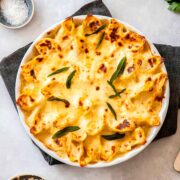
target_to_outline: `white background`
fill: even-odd
[[[65,165],[61,165],[49,166],[43,158],[39,151],[32,143],[19,121],[19,119],[1,77],[0,78],[0,180],[5,180],[9,177],[21,173],[30,173],[40,175],[49,180],[88,180],[93,179],[112,180],[137,180],[135,179],[142,180],[175,180],[180,179],[180,174],[174,171],[173,166],[175,157],[180,147],[180,122],[176,135],[153,142],[151,145],[136,157],[122,164],[107,168],[97,169],[76,168]],[[113,16],[134,26],[142,32],[154,43],[161,43],[173,45],[180,45],[180,15],[171,12],[167,10],[168,4],[163,0],[104,0],[104,2],[109,8]],[[51,25],[68,16],[69,16],[90,0],[35,0],[35,14],[31,22],[24,28],[17,30],[11,30],[0,27],[0,59],[32,41],[36,38],[38,34]],[[177,120],[180,121],[180,116]]]

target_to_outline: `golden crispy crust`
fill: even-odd
[[[21,74],[21,82],[20,95],[17,100],[17,103],[23,111],[25,116],[25,120],[30,129],[30,132],[50,149],[54,151],[62,158],[68,158],[72,161],[78,163],[82,166],[92,163],[96,163],[100,161],[110,161],[138,146],[143,145],[146,141],[149,129],[160,124],[159,112],[160,112],[164,95],[167,74],[161,68],[162,58],[153,53],[144,37],[134,32],[114,19],[107,21],[102,21],[93,15],[89,15],[80,23],[76,24],[72,18],[68,18],[60,25],[58,30],[53,31],[53,36],[48,36],[39,40],[35,47],[37,51],[37,55],[33,56],[27,63],[22,65]],[[122,91],[120,95],[110,98],[108,98],[116,93],[108,82],[116,69],[119,63],[126,56],[126,62],[124,70],[121,75],[114,80],[113,84],[117,92]],[[68,133],[61,137],[53,139],[52,137],[57,131],[69,126],[77,126],[81,129]],[[112,140],[108,140],[102,137],[102,135],[111,135],[115,133],[125,134],[121,139]],[[68,76],[73,73],[71,83],[68,89],[67,82]],[[113,114],[111,109],[107,106],[107,102],[111,105],[116,115]],[[58,71],[63,68],[66,68],[61,72]],[[52,100],[52,97],[56,97],[56,100]],[[69,106],[65,106],[68,100]]]

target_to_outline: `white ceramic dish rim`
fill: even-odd
[[[6,25],[1,22],[0,21],[0,25],[6,28],[11,29],[18,29],[23,27],[27,25],[31,20],[34,14],[34,0],[31,0],[32,4],[32,9],[30,17],[29,15],[28,18],[24,21],[25,22],[21,24],[16,26],[10,26]]]
[[[112,161],[108,162],[99,162],[95,164],[90,164],[84,167],[91,168],[95,168],[106,167],[118,164],[128,160],[138,154],[148,146],[156,136],[159,131],[160,130],[165,119],[168,108],[169,102],[170,91],[169,84],[169,80],[167,80],[165,94],[164,93],[165,98],[163,99],[162,106],[161,110],[159,114],[161,123],[160,126],[154,127],[151,130],[148,137],[147,138],[147,142],[143,145],[139,147],[134,149],[122,156],[118,157]],[[26,124],[24,120],[24,115],[18,105],[17,108],[20,118],[20,120],[26,130],[26,131],[31,138],[36,144],[39,147],[45,152],[57,160],[67,164],[70,165],[80,167],[78,163],[71,162],[69,159],[64,159],[59,157],[56,153],[51,150],[50,150],[30,133],[29,128]],[[33,48],[37,41],[39,40],[46,35],[46,33],[53,29],[59,25],[64,21],[64,19],[59,22],[53,25],[38,36],[38,37],[29,48],[23,58],[18,71],[16,79],[15,94],[16,100],[19,95],[20,81],[20,68],[22,64],[24,64],[30,55],[33,51]],[[127,23],[124,22],[117,19],[116,20],[118,21],[139,34],[143,35],[142,33],[132,26]],[[153,44],[146,38],[147,42],[149,43],[152,50],[155,54],[159,55],[159,53]],[[85,15],[81,15],[79,16],[75,16],[72,18],[82,20],[87,16]],[[101,19],[111,19],[111,17],[97,15],[93,15]],[[167,73],[164,63],[162,65],[163,70]]]

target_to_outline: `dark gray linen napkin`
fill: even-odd
[[[167,45],[154,44],[160,53],[165,59],[165,64],[168,72],[170,84],[170,101],[167,115],[164,123],[160,131],[156,137],[155,140],[172,135],[176,132],[177,126],[177,116],[180,91],[180,47],[174,47]],[[18,69],[22,59],[27,50],[31,44],[31,43],[19,49],[7,57],[4,58],[0,63],[0,73],[3,79],[15,106],[16,101],[15,98],[15,82]],[[103,0],[97,0],[92,2],[85,5],[81,8],[75,13],[71,16],[87,14],[89,13],[94,14],[104,15],[107,16],[111,16],[111,14],[107,8],[102,1]],[[41,152],[46,161],[50,164],[49,165],[59,164],[63,163],[56,160],[50,156],[40,149]]]

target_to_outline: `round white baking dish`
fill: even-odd
[[[139,147],[134,149],[122,156],[117,158],[112,161],[108,162],[99,162],[95,164],[90,164],[84,167],[91,168],[93,168],[106,167],[121,163],[135,156],[147,147],[153,140],[154,139],[161,128],[163,123],[164,122],[168,107],[169,103],[169,97],[170,93],[169,84],[169,80],[167,80],[165,92],[161,110],[159,114],[161,123],[160,126],[154,127],[151,130],[148,137],[147,138],[147,142]],[[71,162],[69,159],[64,159],[59,157],[56,153],[51,150],[50,150],[42,143],[31,134],[29,128],[26,124],[24,120],[24,115],[18,105],[17,108],[20,118],[20,120],[24,127],[26,131],[31,138],[36,144],[39,147],[45,152],[57,160],[58,160],[69,165],[80,167],[78,163]],[[62,20],[44,31],[44,32],[39,35],[37,39],[35,39],[32,45],[31,45],[26,53],[23,58],[17,74],[16,81],[15,92],[15,94],[16,100],[19,95],[20,79],[21,64],[22,65],[29,60],[29,56],[30,58],[33,52],[34,46],[41,38],[42,38],[46,36],[47,32],[59,26],[64,20]],[[116,20],[118,21],[139,34],[143,35],[142,33],[132,26],[127,23],[124,22],[117,19]],[[159,53],[153,44],[146,38],[146,39],[150,46],[152,50],[155,54],[159,55]],[[82,16],[75,16],[72,18],[76,21],[77,20],[83,20],[86,16],[84,15],[80,15]],[[97,15],[94,15],[100,19],[112,19],[109,17]],[[162,65],[163,70],[167,73],[164,63]]]

